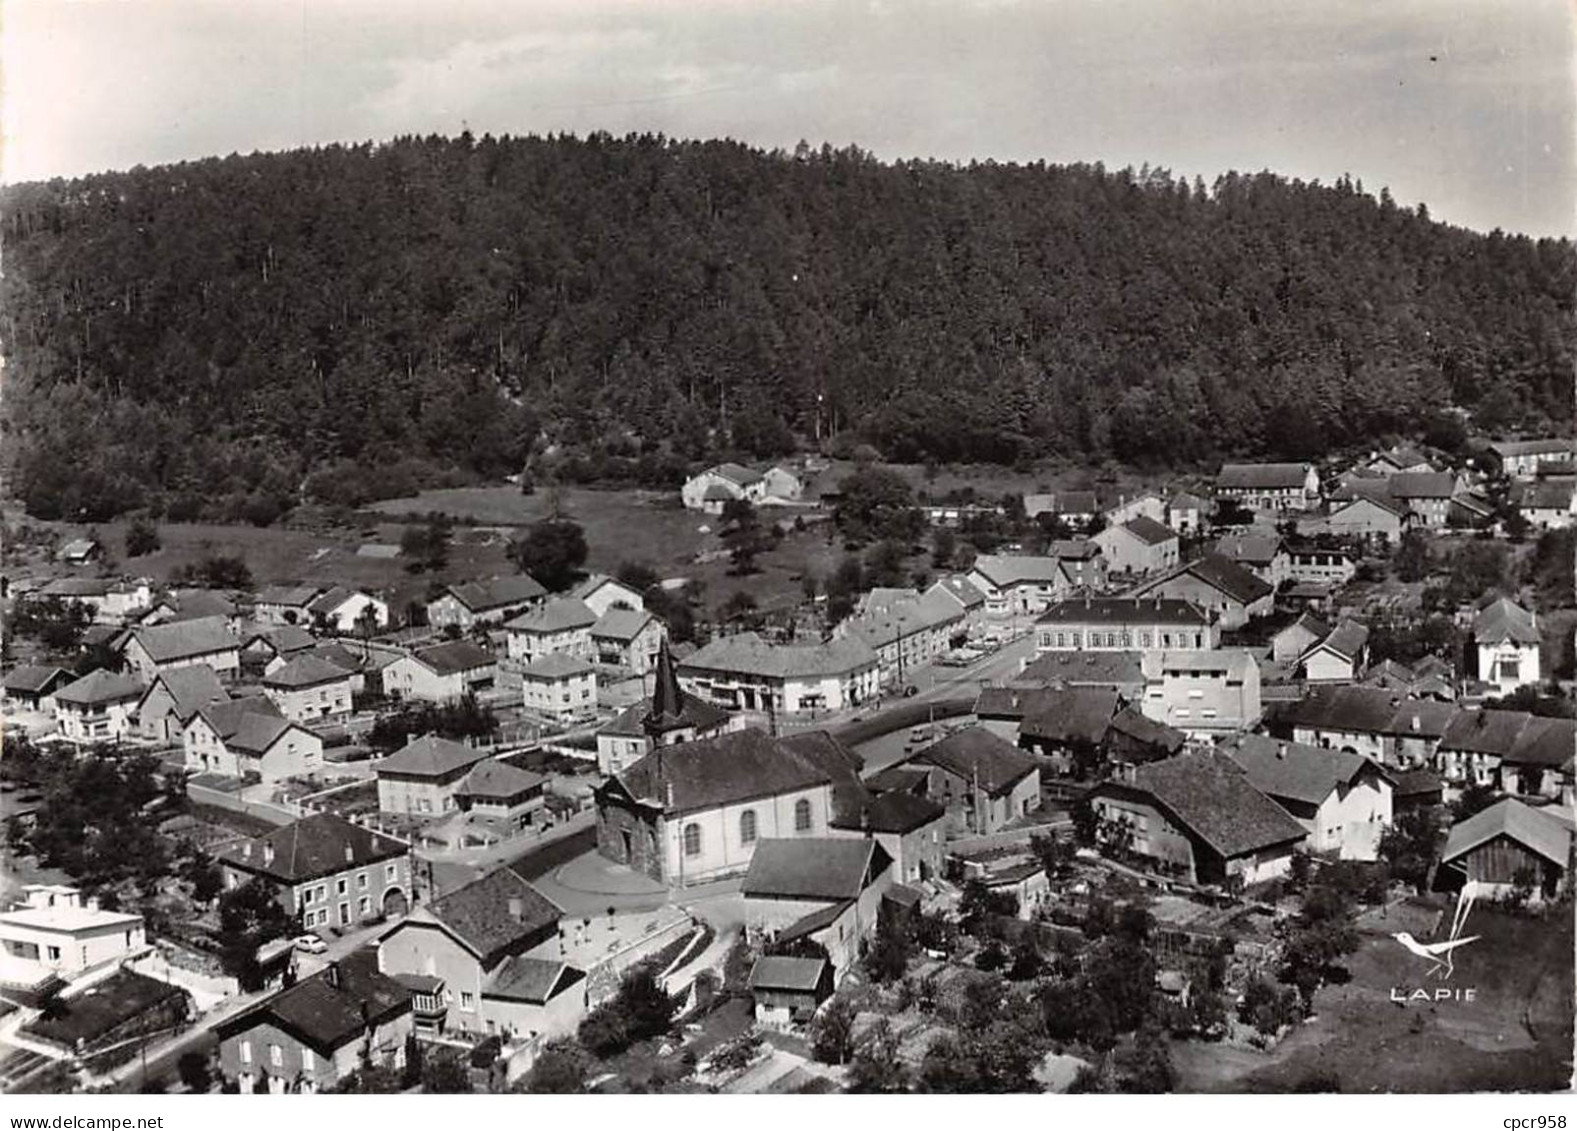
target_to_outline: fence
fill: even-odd
[[[303,815],[300,806],[292,803],[283,804],[245,799],[238,794],[215,789],[188,781],[186,787],[188,797],[195,803],[242,813],[276,825],[283,825],[293,822]]]
[[[186,990],[192,997],[199,1010],[205,1012],[219,1002],[240,992],[239,980],[234,977],[222,975],[207,975],[172,964],[162,955],[155,953],[143,956],[127,964],[132,971]]]
[[[623,973],[672,941],[695,928],[697,922],[688,915],[676,919],[597,962],[588,972],[587,981],[588,1005],[593,1008],[617,992]]]

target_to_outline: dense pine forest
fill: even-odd
[[[730,142],[678,142],[660,137],[502,138],[460,136],[226,158],[8,188],[3,195],[5,419],[9,487],[36,516],[100,518],[139,507],[171,517],[270,520],[304,498],[340,503],[531,468],[536,475],[673,485],[689,463],[726,454],[768,457],[821,436],[868,442],[892,460],[1024,462],[1053,456],[1186,466],[1227,457],[1301,457],[1419,429],[1449,431],[1453,405],[1490,430],[1570,425],[1575,260],[1571,243],[1453,229],[1349,181],[1309,185],[1264,173],[1188,183],[1157,169],[879,161],[855,149],[768,153]]]

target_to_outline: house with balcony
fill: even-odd
[[[1535,614],[1502,595],[1490,600],[1479,608],[1473,623],[1473,655],[1476,661],[1475,675],[1484,682],[1495,685],[1503,696],[1525,686],[1537,686],[1540,681],[1540,648],[1542,637]]]
[[[134,735],[134,712],[144,693],[144,684],[136,675],[98,669],[57,689],[53,694],[56,723],[61,737],[79,746],[118,742]]]
[[[546,801],[547,780],[543,775],[524,770],[497,759],[489,758],[473,765],[454,792],[455,803],[472,821],[506,837],[527,828],[543,826],[547,816]]]
[[[773,644],[751,631],[716,638],[679,662],[677,673],[682,689],[725,710],[788,715],[810,715],[857,706],[877,697],[880,687],[880,664],[876,652],[862,639],[853,635],[822,643]]]
[[[586,659],[593,656],[592,630],[600,618],[584,602],[573,598],[554,598],[521,614],[507,622],[507,659],[512,668],[521,669],[550,654],[560,654]]]
[[[78,678],[65,669],[47,665],[19,665],[6,674],[3,683],[4,705],[12,711],[35,711],[52,716],[54,712],[54,693]]]
[[[1286,576],[1296,583],[1320,584],[1336,588],[1348,583],[1356,574],[1357,565],[1353,555],[1344,550],[1309,546],[1294,546],[1287,551],[1289,561]]]
[[[385,695],[404,700],[418,700],[435,703],[451,703],[491,689],[495,685],[498,665],[492,652],[468,640],[457,640],[420,648],[391,662],[382,669],[382,684]]]
[[[986,596],[987,615],[998,617],[1037,615],[1074,588],[1074,581],[1059,559],[1051,556],[1007,555],[979,555],[965,578]]]
[[[427,735],[413,740],[375,765],[380,813],[425,817],[443,816],[460,808],[456,794],[472,768],[489,757],[488,752],[433,735]]]
[[[524,611],[541,603],[548,597],[547,590],[528,574],[523,573],[507,577],[449,585],[439,597],[427,604],[428,624],[437,629],[457,628],[463,633],[469,633],[479,625],[501,624]]]
[[[308,815],[259,837],[249,837],[222,847],[215,856],[227,891],[255,880],[265,885],[288,916],[298,916],[308,930],[347,929],[377,917],[404,915],[414,900],[414,878],[410,844],[354,824],[339,815],[325,812]]]
[[[530,714],[564,724],[594,716],[597,708],[597,670],[584,659],[564,653],[544,653],[520,671],[524,708]]]
[[[22,905],[0,913],[0,984],[26,991],[72,981],[105,966],[137,956],[147,949],[145,926],[142,915],[102,909],[95,898],[85,897],[80,889],[65,885],[32,884],[21,887]]]
[[[600,664],[621,668],[635,675],[644,675],[654,668],[661,643],[666,639],[666,625],[652,613],[614,606],[600,614],[590,630],[590,657]]]
[[[1262,716],[1259,668],[1251,652],[1239,649],[1153,651],[1144,654],[1142,662],[1147,686],[1139,708],[1146,717],[1195,737],[1209,737],[1254,728]]]
[[[352,673],[312,652],[308,652],[295,657],[264,676],[262,682],[263,693],[276,704],[285,718],[298,723],[348,716],[352,709]]]

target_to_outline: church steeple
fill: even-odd
[[[655,684],[648,710],[643,722],[643,728],[654,745],[660,745],[660,737],[663,733],[676,727],[681,721],[684,709],[684,700],[666,638],[660,642],[656,666]]]

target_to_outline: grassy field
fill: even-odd
[[[1315,1076],[1337,1081],[1345,1093],[1552,1090],[1568,1087],[1571,1072],[1573,1020],[1573,925],[1569,907],[1544,919],[1523,919],[1488,910],[1475,910],[1469,927],[1482,938],[1464,949],[1449,983],[1423,978],[1424,965],[1381,929],[1365,933],[1362,948],[1349,961],[1350,982],[1321,989],[1316,999],[1316,1015],[1268,1054],[1195,1043],[1174,1046],[1174,1062],[1180,1073],[1179,1091],[1286,1092]],[[1416,987],[1474,989],[1474,1000],[1399,1005],[1390,1000],[1393,986],[1405,994]]]

